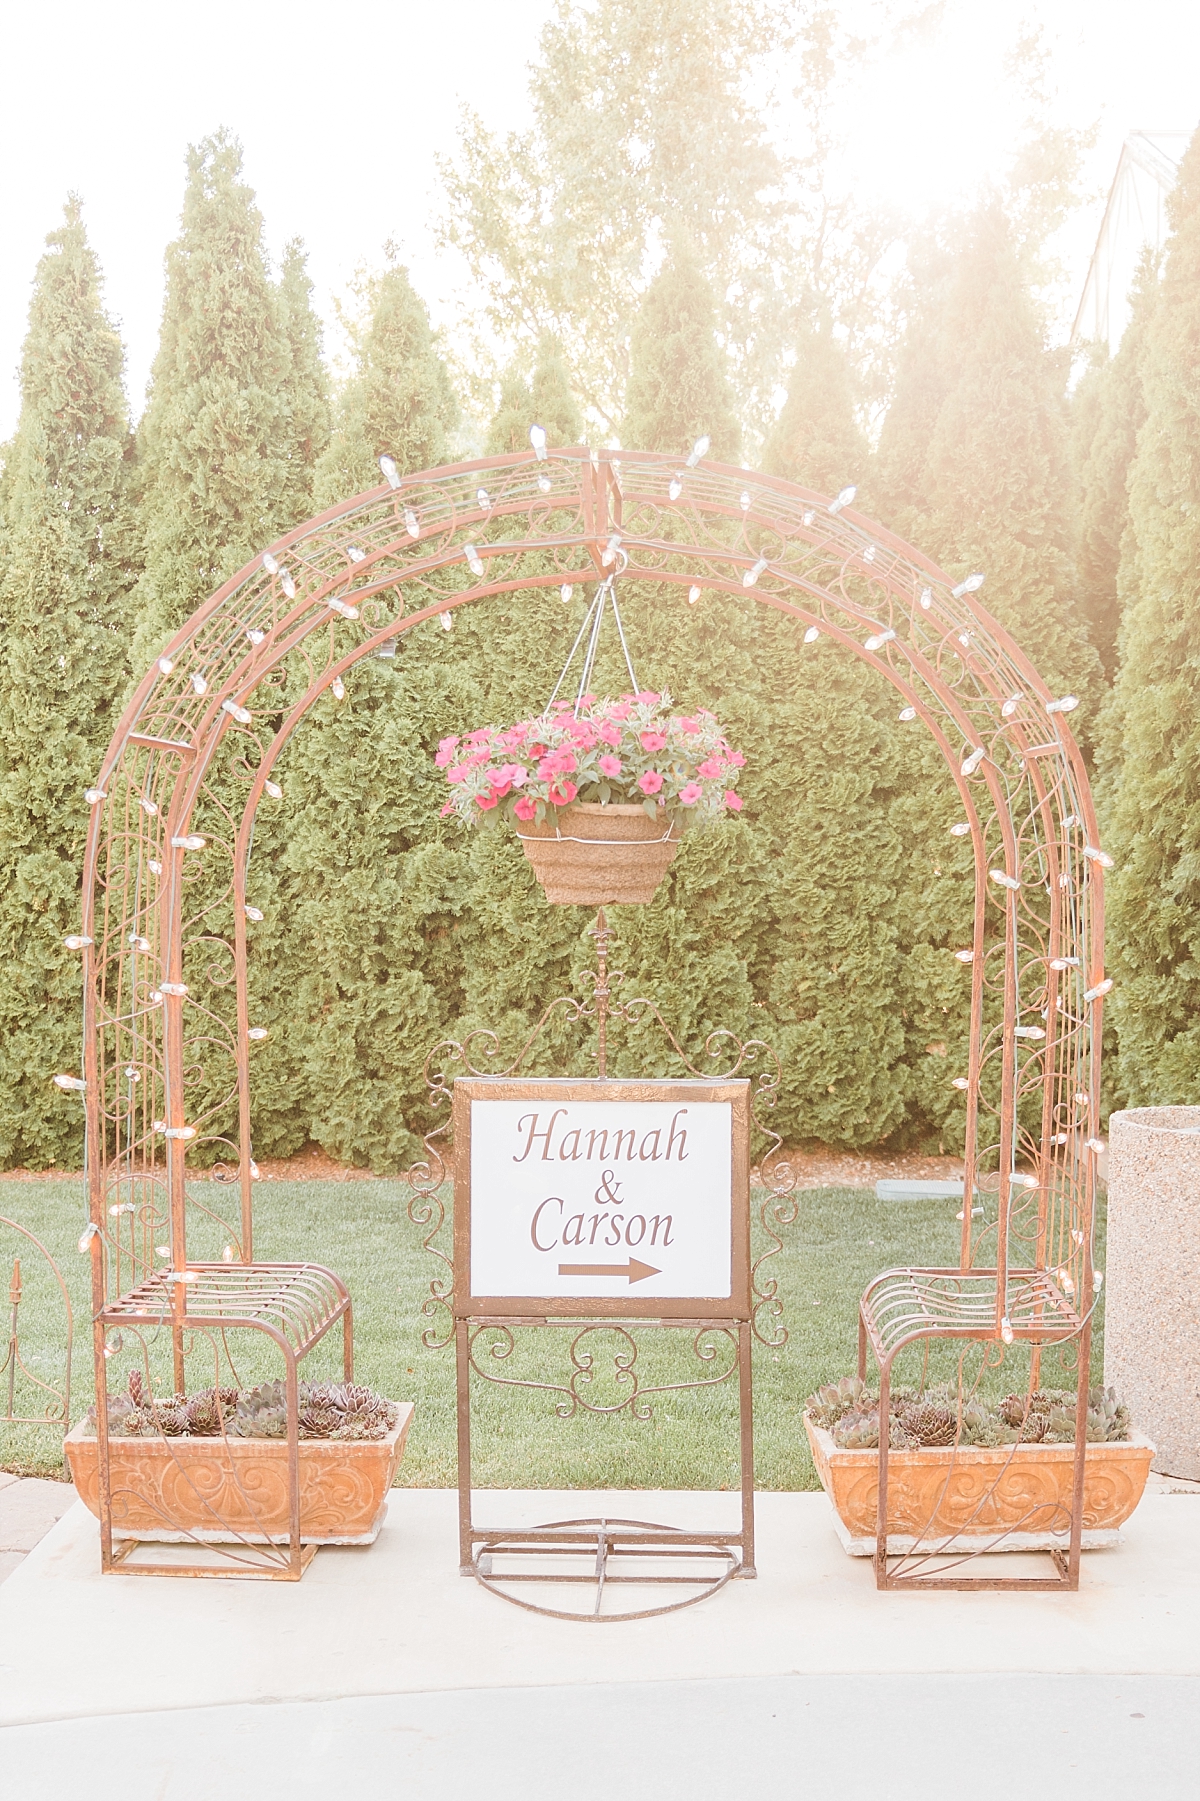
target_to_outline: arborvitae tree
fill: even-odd
[[[356,366],[339,399],[335,432],[317,467],[316,490],[319,504],[326,505],[379,484],[378,456],[389,453],[402,469],[422,470],[446,461],[459,410],[447,369],[438,353],[427,310],[389,244],[389,264],[382,274],[360,284],[367,313],[351,327]]]
[[[1096,697],[1100,667],[1080,613],[1074,560],[1073,482],[1066,419],[1063,359],[1050,353],[1006,219],[995,204],[975,215],[935,319],[921,321],[919,353],[905,359],[896,395],[902,418],[923,417],[928,425],[912,511],[899,527],[954,576],[979,569],[988,575],[983,599],[1051,685]],[[912,470],[903,470],[899,482],[889,468],[912,460],[886,429],[881,440],[881,488],[886,496],[912,482]],[[930,407],[927,375],[931,351],[939,366],[937,411]],[[902,392],[905,381],[921,386],[913,401]]]
[[[264,817],[255,850],[254,893],[269,918],[256,931],[250,968],[258,1015],[281,1026],[256,1064],[255,1145],[259,1152],[287,1153],[312,1138],[338,1157],[395,1170],[417,1145],[404,1118],[421,1092],[422,1059],[459,1006],[462,965],[450,930],[466,885],[467,855],[438,820],[430,734],[441,721],[447,675],[436,657],[410,650],[406,638],[395,657],[365,659],[347,678],[344,702],[327,694],[300,726],[281,765],[285,810]],[[340,398],[337,431],[317,469],[317,503],[328,504],[379,484],[378,455],[390,454],[403,472],[445,462],[457,404],[423,307],[404,270],[394,264],[365,288],[372,307],[356,333],[357,365]],[[437,628],[423,639],[424,651],[445,635]],[[471,691],[462,706],[472,713],[480,701]]]
[[[1116,355],[1087,369],[1072,399],[1072,431],[1079,485],[1079,574],[1083,608],[1092,638],[1110,680],[1115,672],[1120,614],[1118,580],[1123,540],[1129,520],[1128,484],[1139,432],[1146,418],[1142,368],[1147,327],[1158,292],[1157,262],[1148,259],[1141,269],[1134,290],[1132,315]]]
[[[535,419],[530,384],[519,368],[514,365],[507,369],[501,379],[498,406],[489,426],[486,442],[486,454],[496,456],[522,451],[529,447],[528,428]]]
[[[281,324],[289,349],[289,371],[284,385],[289,417],[289,448],[292,480],[284,500],[287,523],[297,523],[312,511],[314,467],[328,445],[330,426],[328,379],[322,356],[322,328],[312,305],[313,284],[307,273],[305,254],[300,240],[293,240],[286,247],[277,290]]]
[[[542,425],[551,448],[581,441],[584,421],[571,390],[570,379],[560,345],[548,334],[541,342],[532,380],[528,381],[518,364],[510,365],[501,379],[499,401],[487,433],[487,455],[498,455],[530,449],[529,428],[535,422]]]
[[[85,233],[78,201],[71,199],[38,267],[21,365],[21,412],[15,437],[6,451],[3,491],[0,668],[0,1164],[39,1167],[77,1160],[82,1138],[79,1110],[63,1106],[50,1076],[79,1067],[79,963],[62,945],[63,935],[78,929],[79,881],[88,814],[82,796],[114,724],[114,705],[125,680],[132,539],[126,501],[132,449],[122,382],[123,353],[118,333],[102,307],[100,270]]]
[[[665,266],[647,291],[634,322],[630,348],[631,362],[621,440],[630,448],[684,452],[702,435],[709,436],[711,458],[728,462],[739,453],[740,433],[723,356],[716,340],[716,310],[712,292],[697,258],[685,243],[673,242]]]
[[[545,428],[550,447],[579,443],[583,434],[583,419],[573,393],[566,362],[560,343],[548,333],[541,341],[531,383],[532,417]]]
[[[786,402],[764,448],[762,469],[832,496],[848,484],[861,482],[868,468],[867,443],[854,417],[851,379],[845,356],[829,332],[807,328],[798,333]]]
[[[1167,203],[1173,228],[1156,305],[1146,327],[1143,369],[1146,412],[1129,481],[1129,522],[1121,568],[1122,621],[1108,756],[1116,769],[1105,810],[1107,845],[1117,862],[1110,880],[1110,971],[1116,979],[1112,1005],[1119,1037],[1119,1079],[1129,1104],[1194,1102],[1200,1082],[1200,649],[1200,399],[1195,378],[1200,362],[1200,138],[1196,134],[1181,164],[1178,183]]]
[[[268,274],[262,246],[262,221],[251,190],[241,181],[241,149],[223,130],[189,150],[181,233],[166,255],[167,292],[148,405],[137,436],[144,488],[145,568],[136,594],[139,614],[132,655],[133,671],[138,675],[194,608],[249,558],[304,513],[304,484],[297,479],[298,445],[311,424],[311,397],[292,408],[293,345],[305,337],[296,303],[302,276],[293,255],[287,279],[287,317]]]

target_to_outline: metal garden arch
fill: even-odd
[[[250,1086],[256,1028],[247,1003],[247,875],[256,809],[276,791],[271,770],[304,713],[360,660],[434,618],[505,592],[598,580],[627,557],[627,577],[760,602],[797,622],[797,645],[823,634],[871,665],[897,689],[905,719],[922,722],[945,757],[975,854],[974,939],[956,954],[970,969],[970,1060],[956,1078],[966,1105],[966,1181],[996,1195],[995,1215],[978,1227],[964,1204],[959,1288],[887,1290],[864,1329],[882,1361],[932,1313],[945,1335],[1034,1343],[1075,1339],[1086,1368],[1093,1285],[1091,1242],[1103,992],[1103,868],[1087,774],[1066,718],[1074,700],[1056,696],[976,597],[977,581],[954,583],[922,555],[852,509],[793,484],[710,461],[575,447],[481,460],[400,477],[384,458],[388,482],[295,528],[201,605],[142,679],[113,736],[93,787],[83,889],[84,1071],[97,1371],[127,1295],[155,1271],[154,1246],[168,1225],[176,1321],[200,1298],[188,1252],[188,1147],[215,1137],[240,1204],[228,1227],[233,1263],[211,1266],[210,1286],[234,1312],[267,1304],[253,1258]],[[190,1070],[225,1061],[226,1089],[201,1117],[189,1117]]]

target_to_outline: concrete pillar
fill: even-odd
[[[1158,1448],[1153,1468],[1174,1476],[1200,1480],[1200,1105],[1130,1109],[1110,1117],[1105,1342],[1105,1380],[1131,1408],[1134,1430],[1152,1437]]]

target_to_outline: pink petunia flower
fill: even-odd
[[[702,796],[703,791],[700,785],[695,782],[687,783],[680,791],[679,796],[680,803],[685,806],[694,805]]]
[[[665,748],[667,741],[666,735],[656,731],[647,730],[640,733],[640,741],[644,750],[649,753],[653,753]]]
[[[621,735],[619,726],[610,722],[605,722],[596,728],[596,737],[599,741],[616,747],[620,742]]]
[[[735,812],[740,812],[743,807],[743,800],[735,791],[727,790],[724,796],[724,800],[726,807]]]
[[[440,817],[447,817],[456,810],[454,801],[451,798],[440,811]]]
[[[568,780],[550,787],[547,797],[552,804],[559,806],[568,804],[575,799],[577,792],[577,786]]]
[[[735,751],[730,754],[728,759],[729,763],[732,767],[738,768],[745,767],[746,758],[741,752]]]
[[[611,718],[620,721],[626,720],[630,717],[631,708],[629,704],[625,702],[621,702],[613,705],[609,710]]]
[[[653,706],[658,704],[661,698],[658,693],[651,691],[644,691],[638,693],[635,697],[638,703],[649,706]]]
[[[649,770],[640,777],[638,785],[647,796],[651,796],[659,792],[663,786],[664,778],[660,773],[654,770]]]
[[[709,758],[697,766],[697,774],[703,779],[716,779],[722,774],[723,766],[717,758]]]
[[[530,796],[523,796],[514,803],[513,811],[516,817],[523,821],[533,820],[536,816],[536,803]]]
[[[467,764],[461,764],[448,770],[446,779],[451,783],[461,783],[468,778],[470,772]]]
[[[434,760],[437,767],[445,769],[453,760],[455,751],[460,741],[457,736],[450,736],[439,741],[439,748]]]
[[[697,719],[689,717],[682,717],[679,722],[680,729],[684,734],[693,735],[700,732],[701,727]]]
[[[481,810],[489,810],[495,807],[502,796],[495,791],[488,795],[481,795],[477,797],[477,803]]]
[[[618,757],[610,755],[600,756],[598,763],[598,767],[601,774],[609,778],[614,778],[620,776],[622,769],[622,764]]]

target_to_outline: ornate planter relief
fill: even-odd
[[[115,1435],[109,1439],[114,1537],[173,1543],[288,1543],[287,1441],[281,1440],[181,1436],[123,1438]],[[400,1417],[385,1439],[360,1441],[303,1438],[299,1444],[301,1539],[308,1544],[370,1544],[377,1538],[414,1409],[411,1403],[399,1403]],[[64,1447],[78,1495],[99,1518],[98,1444],[80,1422],[65,1439]]]
[[[965,1446],[888,1452],[889,1549],[895,1553],[919,1549],[928,1554],[951,1549],[1022,1551],[1051,1549],[1063,1543],[1069,1529],[1074,1456],[1072,1444],[1033,1444],[993,1447]],[[1156,1447],[1147,1439],[1136,1434],[1130,1440],[1086,1445],[1082,1548],[1095,1549],[1118,1543],[1118,1528],[1130,1517],[1142,1496]],[[805,1425],[817,1472],[834,1508],[836,1529],[845,1550],[852,1556],[874,1556],[878,1498],[877,1450],[839,1448],[828,1431],[814,1425],[806,1412]]]

